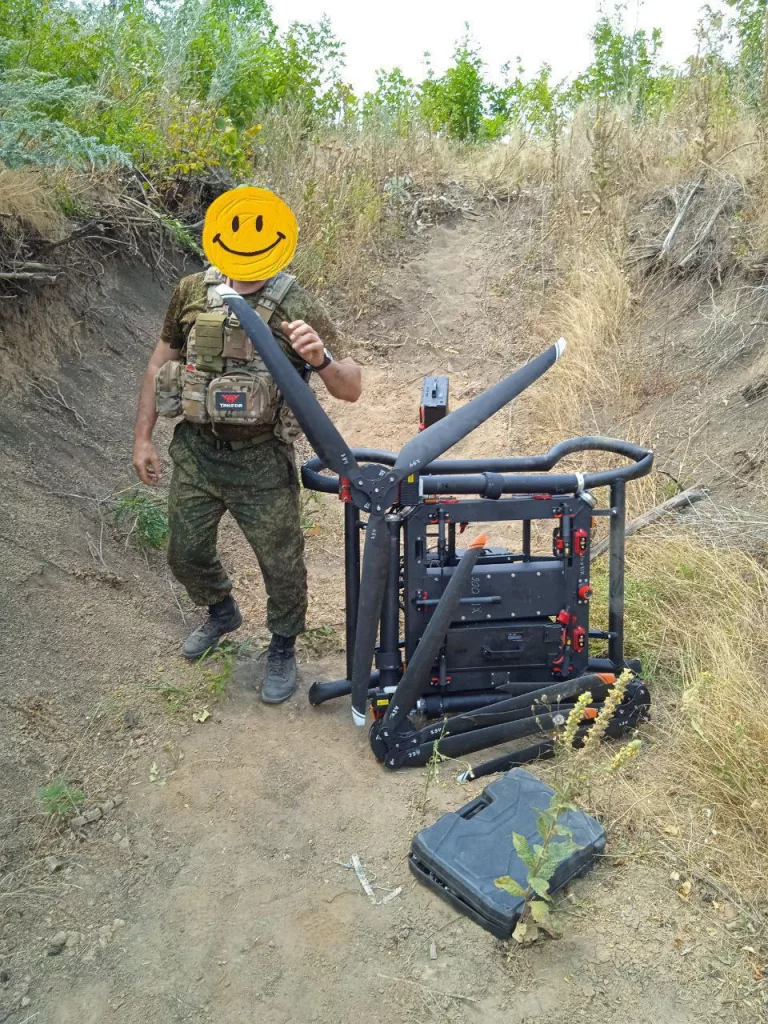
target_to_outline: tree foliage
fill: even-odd
[[[483,76],[484,63],[479,51],[469,39],[468,25],[464,37],[456,46],[453,57],[453,63],[440,78],[436,78],[430,69],[420,89],[420,104],[422,113],[429,127],[435,131],[444,132],[448,137],[461,140],[475,140],[480,136],[485,108],[485,102],[489,87]]]
[[[427,56],[427,72],[420,83],[407,77],[399,67],[378,70],[375,88],[358,99],[344,80],[344,50],[327,19],[277,28],[269,0],[0,0],[0,158],[4,163],[132,160],[164,191],[186,177],[213,171],[232,181],[247,179],[263,144],[261,124],[269,111],[287,106],[299,114],[300,132],[307,138],[328,126],[383,130],[403,136],[420,129],[469,143],[498,139],[513,131],[552,139],[554,153],[565,125],[582,103],[630,106],[637,118],[661,116],[677,97],[691,97],[706,122],[729,115],[740,97],[768,108],[768,74],[765,69],[767,0],[727,0],[731,17],[706,9],[699,31],[699,49],[682,69],[675,70],[662,63],[662,32],[626,28],[626,2],[600,17],[591,34],[593,53],[589,66],[571,82],[557,81],[549,64],[527,74],[519,59],[507,62],[498,80],[490,76],[467,25],[447,68],[438,75]],[[733,57],[725,44],[729,38],[736,43]]]
[[[674,89],[674,71],[660,64],[662,45],[662,32],[657,28],[648,33],[644,30],[626,31],[624,21],[626,4],[616,5],[613,16],[601,16],[591,35],[594,55],[592,62],[584,72],[575,79],[571,91],[575,104],[591,98],[632,105],[640,116],[657,111],[668,104]]]
[[[70,86],[65,79],[35,71],[8,70],[0,72],[0,160],[7,167],[16,168],[27,164],[98,163],[114,162],[125,164],[129,162],[125,153],[117,147],[103,144],[97,138],[84,135],[67,124],[64,117],[90,101],[91,93],[86,86]]]
[[[738,60],[737,65],[742,87],[751,104],[765,103],[768,98],[765,85],[766,67],[766,51],[768,31],[768,0],[724,0],[734,11],[731,27],[736,36],[738,47]]]

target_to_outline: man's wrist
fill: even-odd
[[[333,361],[333,357],[326,347],[323,350],[323,358],[317,365],[309,364],[314,372],[321,372],[327,368]]]

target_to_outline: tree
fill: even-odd
[[[469,41],[469,27],[465,26],[465,36],[457,45],[453,55],[453,64],[441,78],[435,78],[428,64],[428,76],[420,85],[420,106],[426,121],[433,130],[445,132],[451,138],[462,140],[478,139],[483,124],[484,102],[488,88],[483,76],[484,65],[478,49]]]
[[[418,101],[418,93],[414,82],[403,74],[401,68],[396,67],[388,71],[379,68],[376,73],[376,91],[365,93],[362,103],[363,124],[378,123],[400,135],[407,134],[417,113]]]
[[[574,102],[581,102],[588,98],[595,98],[617,103],[631,103],[639,116],[654,112],[670,103],[674,88],[674,72],[659,62],[663,43],[661,30],[655,27],[650,34],[643,30],[625,32],[624,19],[626,3],[616,5],[612,16],[603,16],[597,23],[591,36],[594,52],[593,61],[585,71],[575,79],[572,88]]]
[[[764,0],[726,0],[726,4],[736,12],[730,27],[735,31],[739,43],[738,60],[738,69],[742,87],[747,97],[753,104],[761,106],[765,117],[768,110],[768,3]]]

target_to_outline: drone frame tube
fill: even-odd
[[[651,451],[631,443],[597,436],[584,436],[560,442],[544,455],[484,460],[436,460],[419,470],[424,493],[469,493],[482,495],[488,486],[487,473],[503,475],[503,494],[572,493],[611,485],[617,481],[629,481],[647,475],[652,468],[654,455]],[[566,456],[587,451],[597,451],[615,454],[632,460],[630,465],[582,476],[561,474],[553,475],[547,472]],[[340,485],[339,477],[322,474],[323,462],[317,457],[309,460],[302,466],[302,480],[306,488],[326,493],[338,494]],[[396,455],[389,451],[373,449],[352,449],[357,462],[370,462],[385,466],[394,466]]]

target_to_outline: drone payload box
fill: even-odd
[[[479,797],[457,811],[446,814],[414,837],[408,863],[415,876],[460,912],[500,939],[509,939],[524,909],[524,900],[501,889],[495,883],[500,877],[511,876],[524,890],[528,886],[526,866],[516,852],[512,840],[513,832],[525,836],[531,847],[542,842],[537,826],[538,815],[549,807],[554,791],[526,770],[518,767],[487,786]],[[550,881],[551,896],[574,878],[586,873],[605,847],[605,831],[595,819],[580,811],[570,811],[560,817],[560,824],[571,831],[577,849],[561,861]]]

